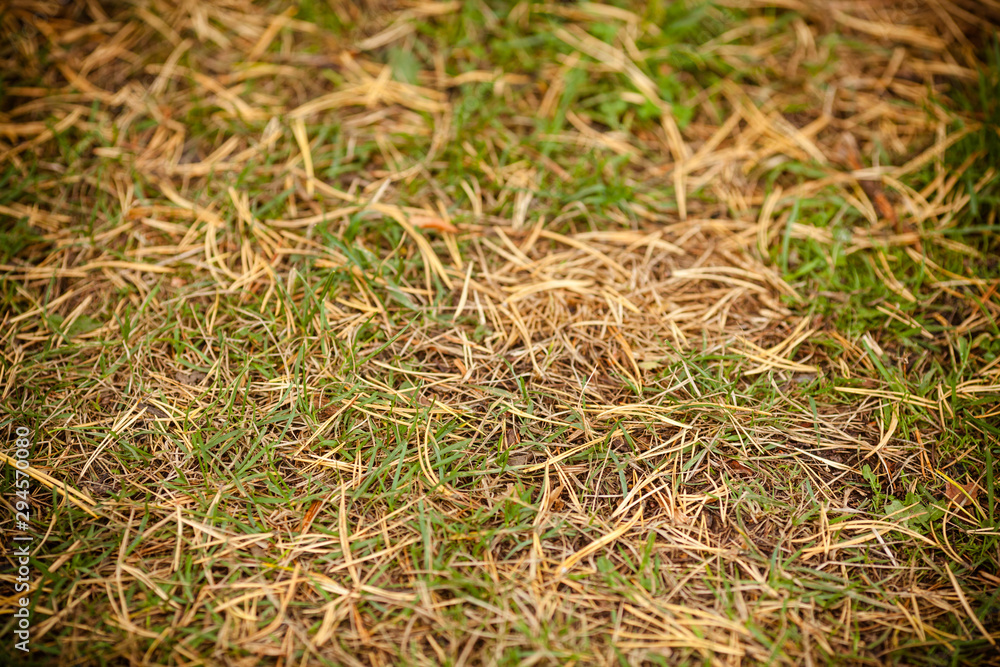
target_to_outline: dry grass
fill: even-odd
[[[954,91],[977,82],[1000,4],[967,0],[688,4],[707,32],[686,39],[714,81],[657,62],[681,48],[648,20],[653,8],[519,3],[507,12],[453,2],[303,4],[299,12],[229,0],[180,4],[14,1],[3,10],[0,164],[5,181],[0,213],[9,246],[3,272],[2,424],[34,429],[34,658],[65,664],[556,664],[918,662],[997,660],[1000,545],[991,468],[1000,429],[1000,348],[996,209],[985,206],[998,177],[982,151],[948,162],[966,138],[989,133],[989,116],[953,104]],[[617,129],[576,96],[588,86],[625,110]],[[824,277],[862,270],[855,292],[824,289]],[[542,34],[523,54],[499,35]],[[12,493],[4,493],[4,529],[13,527]],[[679,83],[671,98],[661,93],[665,71]]]

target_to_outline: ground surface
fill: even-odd
[[[0,224],[4,459],[3,530],[15,533],[14,427],[31,429],[32,659],[39,664],[767,664],[996,662],[1000,627],[1000,540],[993,468],[1000,453],[1000,244],[997,233],[1000,95],[996,0],[709,2],[630,4],[303,1],[295,8],[234,1],[114,3],[16,0],[0,9]],[[3,652],[11,651],[13,624],[2,621]],[[2,578],[15,581],[9,551]]]

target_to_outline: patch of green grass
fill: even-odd
[[[885,73],[892,50],[860,34],[828,34],[809,17],[778,9],[739,11],[710,2],[666,3],[463,3],[452,13],[410,20],[414,28],[381,48],[330,54],[385,29],[397,17],[339,3],[306,2],[278,33],[260,58],[269,76],[225,69],[249,51],[273,17],[253,15],[232,30],[231,7],[204,3],[205,25],[180,12],[177,30],[191,41],[153,110],[91,102],[87,118],[2,169],[0,205],[22,207],[0,231],[5,263],[53,275],[0,281],[3,304],[18,319],[11,328],[0,387],[8,413],[41,426],[38,461],[62,482],[91,493],[103,517],[95,522],[56,492],[37,498],[50,530],[37,561],[46,575],[34,608],[65,613],[47,636],[53,643],[85,636],[62,655],[79,662],[102,650],[106,661],[267,660],[279,645],[252,635],[279,621],[295,661],[436,663],[549,661],[706,662],[737,648],[748,662],[942,660],[934,646],[947,631],[968,655],[987,646],[951,599],[950,567],[983,625],[996,627],[997,599],[980,576],[997,562],[995,528],[996,392],[970,389],[1000,353],[991,282],[997,280],[994,182],[958,207],[996,160],[994,73],[940,103],[958,128],[971,117],[983,125],[905,183],[919,189],[978,155],[943,201],[956,213],[917,224],[921,243],[896,241],[853,209],[854,189],[833,182],[775,211],[787,216],[758,259],[754,224],[768,193],[835,176],[838,168],[806,160],[746,114],[705,161],[686,174],[688,221],[678,220],[674,162],[659,105],[636,82],[647,76],[694,154],[743,102],[800,126],[816,118],[826,89],[858,90]],[[454,283],[432,276],[412,234],[372,209],[321,219],[347,202],[297,175],[305,164],[287,112],[305,102],[375,77],[385,65],[393,81],[439,91],[439,114],[372,97],[304,119],[317,184],[390,205],[446,211],[463,229],[454,237],[418,230]],[[124,46],[149,61],[96,64],[87,79],[113,90],[147,86],[174,47],[141,20],[133,27],[159,47]],[[976,504],[961,508],[945,497],[945,477],[980,483]],[[884,129],[835,97],[835,122],[872,134]],[[188,172],[232,139],[227,168]],[[279,134],[251,158],[237,157],[257,146],[272,114]],[[121,426],[138,402],[170,408]],[[16,81],[60,89],[66,83],[37,72]],[[539,219],[577,245],[530,234]],[[932,648],[898,609],[916,606]],[[88,46],[71,40],[60,47],[84,61]],[[509,224],[530,193],[522,231]],[[823,132],[808,139],[827,151],[833,140]],[[801,322],[807,337],[781,348]],[[910,151],[934,138],[903,136]],[[194,209],[167,197],[169,183]],[[258,113],[233,112],[234,96]],[[68,111],[56,100],[46,122]],[[249,222],[230,192],[249,203]],[[304,54],[331,55],[316,66]]]

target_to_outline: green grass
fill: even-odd
[[[1000,456],[997,367],[1000,343],[996,220],[1000,46],[983,47],[978,79],[931,80],[915,99],[916,61],[954,62],[955,54],[917,48],[877,96],[872,84],[887,71],[894,46],[806,13],[693,2],[603,4],[463,3],[453,12],[411,19],[413,30],[375,49],[357,47],[393,24],[402,8],[307,2],[258,55],[264,75],[243,62],[274,17],[269,8],[204,4],[207,25],[186,10],[147,9],[190,42],[154,97],[150,88],[175,45],[132,7],[109,8],[125,47],[87,70],[88,81],[108,91],[143,90],[146,103],[83,93],[62,78],[49,43],[27,28],[34,19],[7,11],[0,23],[35,51],[5,47],[0,87],[0,124],[55,123],[77,108],[81,119],[36,146],[7,153],[36,134],[4,133],[0,150],[0,292],[8,324],[0,370],[1,426],[33,429],[33,466],[90,495],[95,517],[33,480],[35,660],[40,664],[252,662],[318,664],[714,664],[730,652],[747,663],[973,664],[994,649],[966,612],[966,603],[994,641],[1000,621],[995,461]],[[865,165],[899,167],[934,144],[939,117],[946,136],[976,126],[937,159],[898,176],[906,191],[882,184],[901,225],[866,220],[862,191],[835,156],[841,132],[855,133]],[[316,186],[311,194],[291,112],[304,103],[358,85],[410,85],[398,99],[358,97],[303,119]],[[685,175],[683,220],[663,102],[692,156],[738,111],[742,117]],[[366,201],[446,214],[461,232],[408,231]],[[77,64],[114,36],[73,5],[59,19],[94,31],[58,46]],[[808,138],[826,162],[787,137],[776,117],[800,129],[819,118],[831,92],[834,123]],[[777,186],[783,190],[761,244],[760,211]],[[949,498],[950,481],[975,484],[973,504]],[[911,192],[925,190],[938,209],[919,220]],[[425,240],[445,275],[434,270],[416,237]]]

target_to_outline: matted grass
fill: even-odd
[[[1000,549],[994,463],[1000,455],[1000,279],[997,204],[1000,193],[1000,7],[995,0],[749,1],[651,3],[301,2],[296,7],[229,1],[111,3],[14,0],[0,11],[0,178],[3,430],[32,429],[33,664],[761,664],[998,662]],[[3,530],[15,529],[14,460],[4,452]],[[2,652],[13,652],[13,621],[4,621]]]

